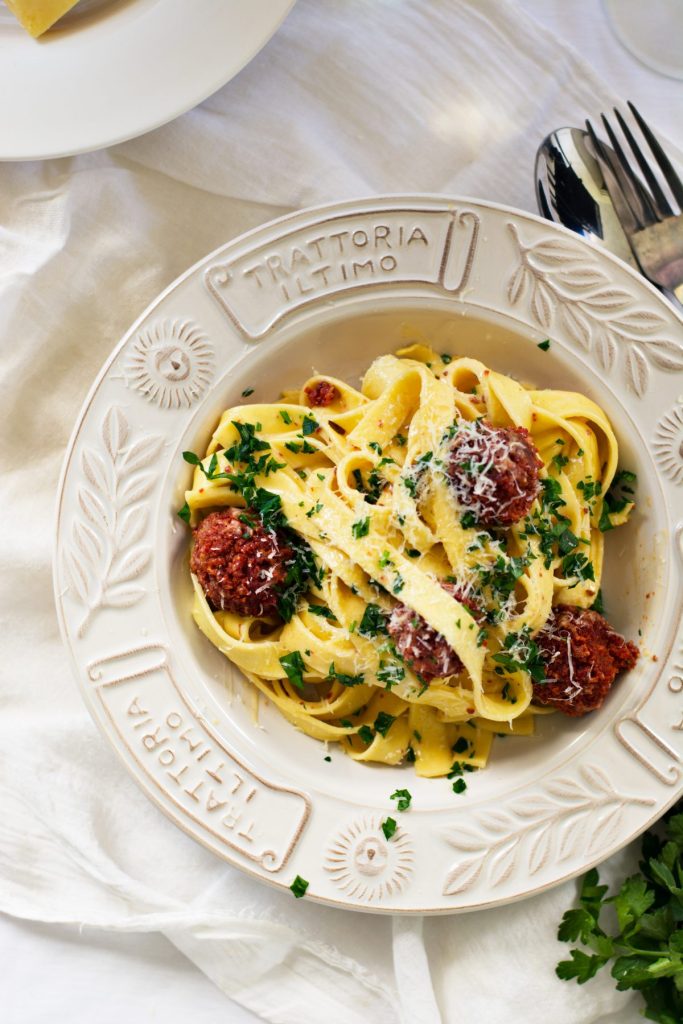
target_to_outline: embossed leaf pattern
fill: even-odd
[[[446,896],[462,893],[480,882],[490,887],[500,886],[517,868],[534,877],[551,859],[557,864],[576,854],[587,852],[591,857],[608,848],[618,831],[621,817],[626,807],[633,804],[650,805],[652,800],[618,793],[603,770],[596,765],[582,765],[579,778],[559,778],[550,780],[542,790],[529,797],[514,800],[504,808],[489,808],[474,816],[470,815],[463,827],[451,828],[446,834],[447,842],[458,852],[458,858],[446,877],[443,891]]]
[[[508,299],[513,306],[527,301],[533,320],[545,331],[550,331],[556,322],[576,344],[593,354],[600,368],[610,374],[620,362],[627,386],[638,397],[644,397],[650,384],[651,364],[668,371],[683,371],[683,345],[666,336],[668,322],[665,316],[654,311],[639,308],[636,300],[628,290],[614,286],[597,262],[593,264],[586,250],[570,239],[545,238],[534,244],[524,245],[515,224],[508,225],[520,259],[508,283]]]
[[[145,540],[149,516],[144,502],[155,485],[157,477],[153,465],[163,446],[163,437],[149,436],[129,442],[130,428],[124,413],[119,407],[112,407],[104,418],[101,430],[101,449],[85,448],[81,456],[82,481],[77,498],[81,515],[74,520],[70,543],[65,544],[63,560],[65,577],[73,595],[86,610],[78,631],[82,636],[96,611],[104,607],[118,608],[129,607],[144,597],[145,589],[137,580],[147,567],[151,557],[151,547]]]

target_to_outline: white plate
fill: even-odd
[[[0,160],[41,159],[93,150],[129,139],[164,124],[204,100],[234,76],[265,45],[293,5],[294,0],[83,0],[41,40],[32,39],[0,1]]]
[[[371,199],[302,212],[264,226],[228,244],[187,272],[146,311],[117,348],[92,389],[70,444],[61,487],[55,578],[61,625],[87,705],[139,785],[178,825],[227,861],[277,886],[289,886],[297,873],[311,882],[307,897],[345,907],[397,912],[447,912],[501,903],[539,891],[600,861],[644,829],[682,792],[683,656],[681,625],[681,529],[683,516],[683,324],[669,305],[628,267],[563,230],[529,215],[477,201],[413,196]],[[602,711],[582,719],[544,718],[536,737],[497,740],[488,768],[469,777],[467,793],[455,796],[448,781],[417,779],[409,768],[362,765],[333,748],[326,764],[323,745],[299,733],[269,705],[253,720],[251,688],[199,632],[190,617],[187,531],[176,515],[190,477],[181,450],[202,450],[221,411],[252,386],[255,401],[272,400],[316,370],[355,380],[373,358],[398,346],[404,323],[423,330],[439,349],[475,355],[497,369],[549,386],[579,389],[600,402],[615,425],[624,464],[638,472],[640,503],[630,525],[606,536],[605,596],[609,617],[629,638],[642,631],[643,655],[637,668],[619,683]],[[387,844],[379,829],[397,786],[413,792],[413,807],[399,817],[398,837]],[[535,344],[549,335],[553,344],[546,354]]]

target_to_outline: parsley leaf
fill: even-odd
[[[391,817],[387,817],[381,824],[381,828],[386,840],[390,840],[395,834],[397,827],[396,820]]]
[[[301,654],[298,649],[279,658],[280,663],[284,669],[287,676],[296,688],[303,690],[304,684],[303,673],[307,670]]]
[[[185,523],[189,525],[191,516],[191,511],[187,501],[186,501],[181,508],[177,512],[178,517],[182,519]]]
[[[369,725],[365,724],[360,727],[358,731],[358,736],[368,745],[373,742],[374,738],[374,733],[372,729]]]
[[[353,537],[359,539],[368,535],[370,527],[370,517],[368,516],[353,523],[351,528]]]
[[[308,610],[311,614],[331,620],[336,618],[333,612],[326,606],[308,604]]]
[[[570,959],[557,964],[556,973],[561,980],[575,980],[582,985],[612,961],[611,974],[618,990],[636,989],[644,1000],[643,1016],[663,1024],[676,1024],[683,1019],[683,931],[681,908],[683,868],[683,803],[665,817],[664,828],[660,824],[644,835],[642,846],[643,856],[639,874],[626,878],[613,896],[607,896],[608,887],[600,884],[597,870],[593,869],[583,879],[579,899],[579,906],[565,912],[558,933],[560,941],[580,943],[588,949],[570,949]],[[609,932],[601,922],[602,912],[611,904],[616,912],[616,921]]]
[[[297,874],[297,875],[292,883],[289,887],[296,899],[302,898],[305,894],[310,883]]]
[[[372,638],[379,634],[387,634],[386,619],[385,614],[379,606],[373,603],[369,603],[366,607],[359,625],[358,630],[359,634],[367,638]]]
[[[389,798],[397,800],[397,811],[405,811],[411,806],[412,796],[408,790],[404,789],[397,789]]]
[[[336,681],[345,686],[354,686],[364,683],[365,678],[363,674],[352,675],[336,672],[334,661],[329,666],[327,681]]]
[[[377,716],[374,723],[374,729],[384,737],[386,737],[389,730],[395,720],[395,716],[383,711],[380,711]]]

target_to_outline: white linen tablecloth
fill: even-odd
[[[568,15],[562,0],[325,0],[300,0],[278,35],[248,68],[200,108],[146,137],[97,154],[41,164],[0,166],[0,394],[4,411],[0,599],[4,627],[0,635],[0,910],[27,922],[4,920],[0,931],[7,1024],[33,1024],[46,1019],[115,1021],[209,1019],[254,1020],[224,997],[277,1024],[383,1024],[482,1021],[568,1024],[636,1020],[637,998],[616,992],[609,977],[579,988],[556,982],[552,968],[566,949],[555,941],[557,922],[575,894],[573,882],[518,905],[464,916],[418,921],[353,915],[308,904],[266,888],[221,863],[166,821],[129,779],[83,709],[57,633],[50,579],[53,497],[63,450],[82,399],[113,344],[149,301],[191,263],[238,232],[295,207],[374,192],[425,191],[476,195],[534,210],[532,168],[535,148],[546,131],[608,108],[628,91],[650,119],[674,136],[681,93],[635,64],[609,33],[598,0],[575,0]],[[606,865],[606,877],[620,877],[634,862],[629,849]],[[218,986],[214,990],[195,972],[154,933],[162,933]],[[524,9],[570,37],[573,49],[528,17]],[[610,79],[608,88],[576,52],[579,48]],[[69,961],[67,985],[56,967]],[[52,947],[44,924],[58,928]]]

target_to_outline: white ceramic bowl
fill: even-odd
[[[347,907],[396,912],[448,912],[521,898],[588,868],[640,832],[680,795],[682,716],[680,522],[683,511],[683,324],[657,292],[620,262],[545,221],[491,204],[436,196],[373,198],[295,214],[236,239],[189,271],[159,298],[126,335],[95,384],[72,438],[61,489],[55,574],[62,627],[87,704],[128,767],[155,802],[185,830],[230,862],[276,885],[288,886],[297,873],[310,882],[307,897]],[[375,356],[395,349],[418,330],[440,351],[473,355],[501,371],[542,386],[579,390],[596,400],[610,416],[620,442],[622,464],[638,472],[638,508],[630,524],[606,537],[604,592],[609,619],[630,638],[641,636],[643,657],[599,712],[582,719],[544,718],[535,737],[497,740],[488,769],[469,777],[466,795],[455,796],[448,781],[417,779],[410,769],[357,764],[333,748],[327,764],[321,744],[299,733],[269,705],[254,715],[254,693],[191,621],[186,530],[175,514],[190,476],[179,453],[202,450],[222,410],[253,386],[252,401],[273,400],[316,370],[356,381]],[[378,825],[395,807],[389,796],[398,787],[412,791],[412,809],[400,815],[397,837],[387,844]],[[536,347],[546,336],[553,339],[548,353]]]

